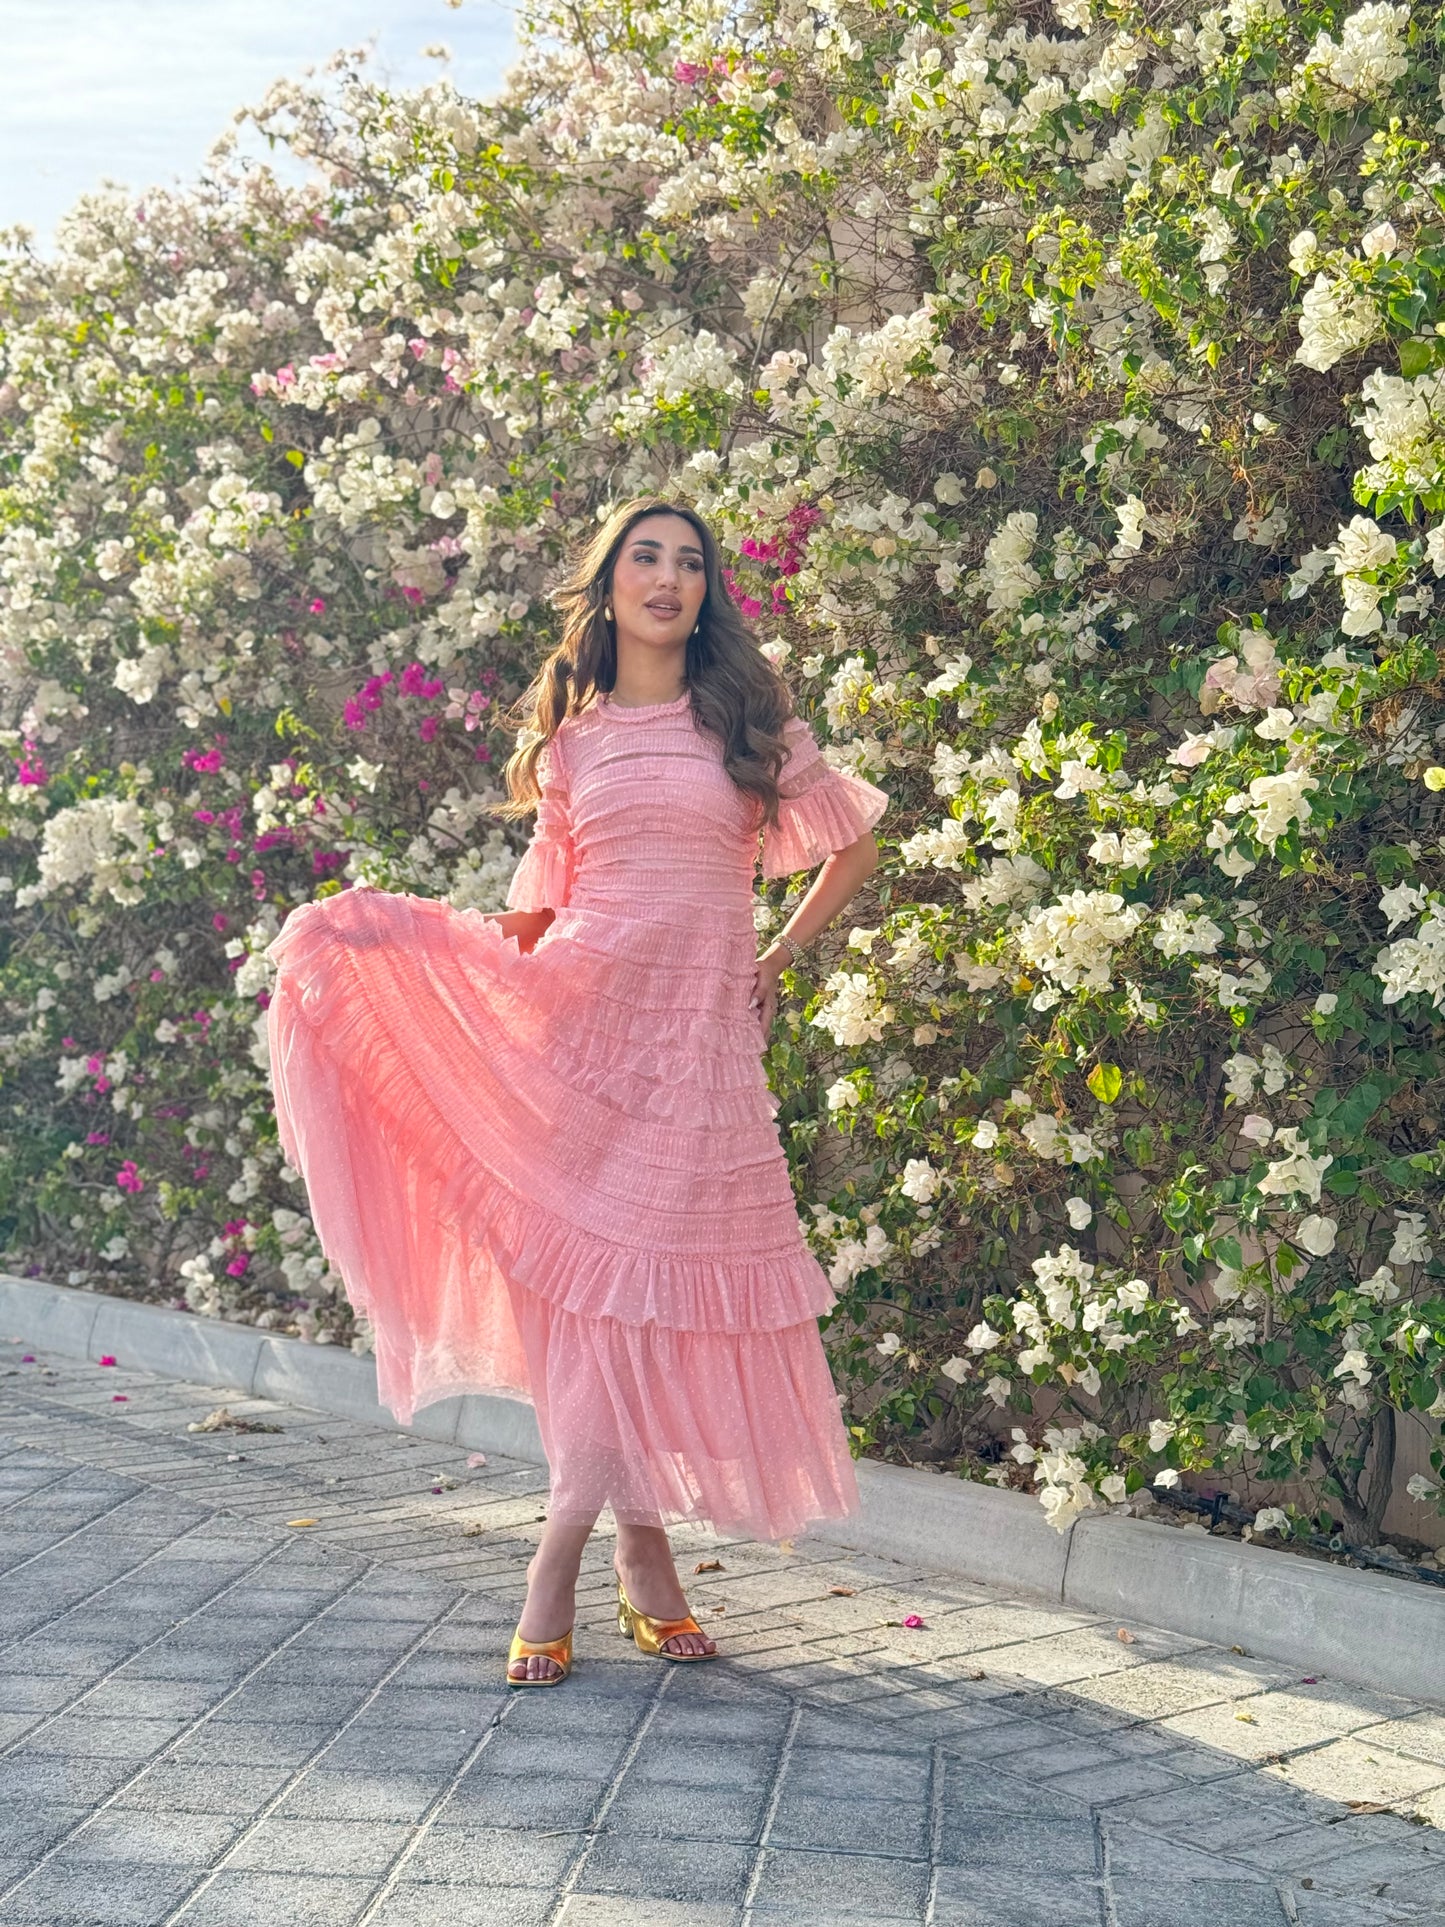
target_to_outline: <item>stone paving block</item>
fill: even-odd
[[[931,1766],[927,1756],[878,1752],[858,1753],[849,1751],[796,1746],[789,1757],[784,1783],[787,1792],[838,1800],[897,1801],[911,1804],[926,1803],[930,1792]]]
[[[197,1763],[267,1767],[295,1767],[301,1765],[331,1737],[335,1728],[328,1722],[281,1721],[225,1722],[210,1720],[176,1744],[169,1757],[181,1764]]]
[[[566,1777],[556,1774],[482,1777],[474,1768],[449,1794],[438,1815],[438,1820],[480,1827],[514,1827],[527,1830],[582,1829],[590,1825],[605,1790],[605,1779]]]
[[[0,1853],[31,1864],[84,1821],[90,1810],[89,1805],[65,1805],[42,1799],[14,1798],[0,1803]]]
[[[928,1848],[928,1810],[897,1802],[829,1799],[785,1791],[774,1812],[769,1843],[781,1847],[914,1857],[926,1856]]]
[[[150,1765],[141,1776],[122,1788],[115,1799],[116,1808],[161,1813],[182,1813],[248,1816],[258,1812],[291,1777],[291,1768],[250,1765],[214,1765],[161,1761]]]
[[[656,1835],[664,1824],[662,1816],[666,1814],[666,1830],[677,1837],[692,1840],[757,1843],[771,1798],[766,1788],[744,1793],[718,1788],[690,1788],[664,1796],[656,1785],[636,1784],[628,1777],[606,1811],[605,1826],[610,1833]]]
[[[584,1729],[573,1735],[536,1734],[518,1730],[511,1720],[497,1731],[457,1789],[462,1793],[470,1783],[483,1783],[499,1778],[543,1776],[554,1773],[562,1777],[606,1780],[621,1759],[629,1740],[624,1732],[589,1737]]]
[[[359,1685],[349,1688],[333,1683],[311,1687],[283,1682],[272,1685],[260,1677],[242,1686],[240,1690],[217,1707],[211,1718],[217,1725],[301,1721],[322,1722],[335,1727],[362,1704],[368,1689]]]
[[[206,1868],[234,1842],[245,1823],[241,1818],[215,1815],[141,1812],[111,1806],[89,1819],[64,1846],[56,1861],[66,1864],[145,1865]]]
[[[965,1814],[951,1808],[946,1816],[939,1864],[957,1871],[950,1875],[953,1892],[982,1874],[991,1879],[1008,1875],[1037,1874],[1065,1880],[1095,1874],[1095,1852],[1092,1825],[1087,1812],[1081,1812],[1071,1825],[1054,1814],[1039,1814],[1030,1800],[1026,1810],[1000,1811]]]
[[[445,1790],[448,1776],[443,1774],[405,1773],[368,1773],[358,1769],[327,1771],[324,1764],[312,1769],[288,1792],[277,1811],[285,1817],[379,1821],[417,1821]]]
[[[1362,1903],[1359,1899],[1344,1900],[1298,1889],[1291,1894],[1299,1927],[1392,1927],[1406,1919],[1399,1911],[1380,1901]],[[1412,1927],[1434,1927],[1444,1915],[1437,1911],[1433,1916],[1416,1916]]]
[[[860,1915],[836,1910],[830,1907],[820,1910],[814,1906],[766,1905],[752,1907],[747,1916],[749,1927],[859,1927]],[[871,1911],[867,1916],[869,1927],[919,1927],[926,1916],[917,1912],[884,1916]]]
[[[864,1853],[824,1853],[781,1850],[770,1846],[762,1855],[754,1897],[760,1905],[814,1906],[865,1921],[876,1919],[921,1919],[928,1892],[929,1872],[926,1861],[870,1856]]]
[[[717,1841],[696,1841],[655,1835],[602,1833],[584,1859],[575,1884],[577,1893],[626,1895],[637,1897],[670,1899],[694,1905],[718,1905],[742,1902],[753,1857],[749,1847]]]
[[[1200,1922],[1219,1923],[1219,1927],[1291,1927],[1273,1885],[1246,1885],[1221,1879],[1200,1879],[1181,1886],[1116,1878],[1111,1886],[1118,1927],[1200,1927]]]
[[[310,1875],[381,1876],[414,1835],[412,1826],[398,1822],[322,1820],[270,1817],[246,1833],[227,1856],[227,1870],[253,1870]]]
[[[349,1726],[325,1751],[325,1764],[329,1770],[342,1770],[353,1767],[371,1771],[420,1771],[428,1773],[449,1773],[458,1770],[489,1730],[488,1721],[469,1726],[449,1724],[445,1730],[417,1729],[390,1730],[364,1716]]]
[[[189,1725],[184,1719],[133,1717],[117,1718],[91,1717],[88,1706],[81,1712],[67,1713],[49,1721],[26,1742],[25,1752],[28,1757],[50,1756],[81,1761],[110,1760],[140,1762],[158,1752]]]
[[[14,1650],[25,1670],[36,1675],[50,1674],[85,1680],[98,1679],[132,1656],[140,1640],[119,1638],[108,1641],[82,1644],[56,1639],[32,1640]]]
[[[718,1788],[741,1791],[761,1790],[772,1778],[777,1756],[777,1747],[709,1741],[704,1746],[675,1739],[653,1739],[650,1731],[640,1744],[628,1773],[632,1783],[655,1786],[669,1793],[692,1789]]]
[[[458,1886],[446,1888],[445,1916],[438,1916],[438,1889],[434,1884],[402,1881],[386,1896],[367,1927],[550,1927],[555,1903],[550,1893],[530,1888],[471,1888]],[[686,1927],[704,1927],[704,1923],[692,1921]],[[626,1927],[641,1927],[635,1919]]]
[[[64,1866],[52,1862],[40,1868],[0,1901],[0,1919],[6,1926],[63,1927],[159,1927],[194,1887],[198,1876],[194,1868],[159,1865],[113,1866],[100,1875],[94,1866],[79,1864]]]
[[[607,1896],[576,1894],[569,1898],[557,1919],[558,1927],[737,1927],[742,1912],[737,1907],[657,1899],[641,1900],[634,1896]]]
[[[931,1927],[1099,1927],[1101,1918],[1099,1886],[1092,1872],[1050,1875],[1002,1867],[991,1873],[986,1884],[948,1867],[940,1871]],[[1232,1927],[1232,1923],[1199,1917],[1191,1927]]]
[[[1188,1881],[1225,1878],[1262,1884],[1270,1878],[1263,1869],[1217,1854],[1208,1854],[1177,1841],[1161,1839],[1138,1828],[1104,1820],[1110,1872],[1115,1878],[1178,1884]]]
[[[136,1765],[128,1761],[81,1759],[32,1754],[24,1742],[20,1749],[0,1759],[0,1813],[8,1809],[12,1801],[22,1802],[52,1800],[63,1805],[91,1805],[116,1791],[135,1775]]]
[[[1156,1793],[1167,1793],[1178,1784],[1178,1779],[1160,1759],[1119,1761],[1115,1764],[1071,1771],[1051,1777],[1047,1783],[1053,1789],[1099,1805],[1134,1799]]]
[[[506,1703],[508,1689],[501,1680],[494,1686],[448,1689],[409,1688],[399,1684],[401,1674],[381,1688],[370,1702],[363,1717],[369,1722],[380,1722],[391,1728],[430,1728],[453,1724],[473,1728],[488,1724]],[[629,1727],[635,1722],[635,1711],[629,1708],[608,1709],[608,1720],[614,1716]],[[573,1716],[579,1727],[591,1728],[594,1722],[591,1710],[584,1721],[574,1711]],[[555,1694],[553,1704],[563,1696]],[[607,1723],[599,1717],[596,1724]]]
[[[907,1730],[895,1733],[838,1713],[805,1706],[802,1711],[795,1738],[796,1746],[814,1748],[842,1747],[854,1752],[873,1750],[889,1753],[912,1751],[927,1755],[930,1749],[927,1741],[914,1739]]]
[[[404,1876],[408,1882],[426,1882],[465,1887],[489,1886],[552,1889],[560,1880],[586,1838],[582,1832],[522,1833],[509,1829],[435,1825],[429,1828],[405,1863]],[[436,1901],[436,1913],[443,1917],[450,1908],[450,1897]]]
[[[1293,1756],[1286,1767],[1266,1766],[1265,1773],[1277,1775],[1287,1771],[1289,1784],[1341,1802],[1359,1801],[1386,1804],[1409,1802],[1413,1797],[1445,1783],[1445,1764],[1425,1761],[1371,1747],[1367,1739],[1342,1739],[1326,1746]]]
[[[322,1878],[263,1872],[225,1870],[217,1874],[178,1917],[177,1927],[351,1927],[374,1890],[373,1881],[340,1877]]]

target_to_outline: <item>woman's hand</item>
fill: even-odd
[[[757,962],[752,1008],[758,1013],[763,1044],[766,1045],[776,1013],[778,983],[782,970],[788,966],[788,954],[779,946],[766,951]]]

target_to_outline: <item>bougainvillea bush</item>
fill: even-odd
[[[265,1076],[266,945],[291,906],[359,879],[497,909],[518,850],[493,808],[512,704],[553,635],[547,586],[568,543],[619,498],[664,485],[712,517],[731,556],[730,585],[835,758],[894,797],[874,886],[798,971],[767,1059],[808,1231],[840,1294],[828,1335],[857,1444],[1036,1490],[1055,1523],[1185,1479],[1248,1490],[1274,1527],[1288,1494],[1373,1540],[1392,1489],[1422,1536],[1438,1506],[1445,1371],[1442,1114],[1445,466],[1445,52],[1439,7],[1234,0],[1226,7],[766,0],[653,12],[620,0],[536,7],[502,96],[477,103],[445,83],[392,97],[349,60],[255,110],[260,132],[316,165],[302,188],[220,151],[194,191],[87,199],[44,259],[14,236],[0,268],[0,888],[0,1218],[11,1261],[358,1344],[277,1147]],[[763,887],[757,923],[773,928],[804,880]]]

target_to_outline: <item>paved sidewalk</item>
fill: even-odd
[[[116,1368],[23,1358],[23,1344],[0,1345],[0,1927],[698,1927],[1375,1927],[1376,1923],[1445,1923],[1445,1715],[1143,1626],[1108,1623],[861,1556],[675,1534],[695,1611],[726,1647],[724,1662],[684,1669],[645,1659],[615,1634],[605,1540],[586,1571],[574,1678],[555,1692],[507,1693],[500,1672],[546,1494],[538,1471],[328,1417]],[[189,1432],[219,1406],[280,1430]]]

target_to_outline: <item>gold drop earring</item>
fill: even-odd
[[[604,608],[604,618],[609,622],[613,620],[613,612],[609,603]]]

